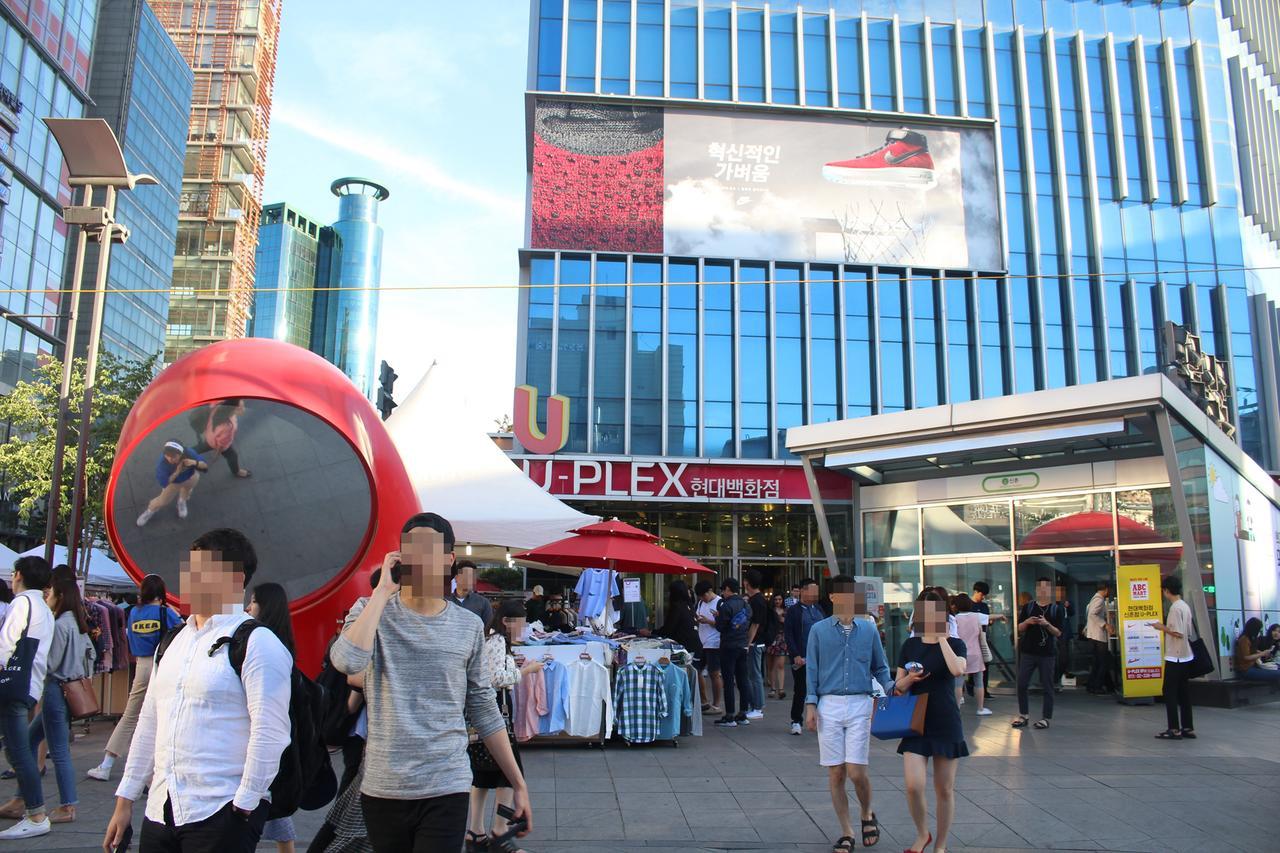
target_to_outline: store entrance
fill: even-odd
[[[1054,600],[1066,610],[1066,629],[1059,640],[1057,676],[1059,680],[1074,678],[1076,684],[1081,685],[1087,682],[1092,663],[1092,651],[1084,635],[1087,607],[1100,581],[1106,581],[1114,591],[1117,552],[1110,550],[1098,550],[1029,555],[1017,557],[1017,585],[1018,607],[1034,598],[1037,579],[1046,577],[1054,583]]]
[[[986,600],[992,617],[987,636],[993,659],[990,665],[993,674],[1010,681],[1015,681],[1013,632],[1014,594],[1012,579],[1012,562],[1008,559],[974,558],[941,558],[924,561],[924,586],[943,586],[952,595],[963,593],[972,596],[974,583],[983,582],[989,586],[990,592]]]

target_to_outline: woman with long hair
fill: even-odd
[[[251,472],[240,466],[238,454],[233,445],[238,428],[238,420],[245,410],[244,401],[239,398],[230,398],[217,403],[206,409],[199,409],[191,416],[191,425],[197,435],[198,442],[193,450],[211,462],[214,455],[222,455],[234,477],[243,479],[251,476]],[[201,416],[201,412],[207,412],[207,418]]]
[[[959,758],[969,755],[954,686],[965,673],[968,650],[961,640],[948,636],[948,601],[946,595],[934,588],[926,588],[917,599],[913,619],[913,636],[905,641],[898,656],[895,687],[898,694],[928,695],[923,734],[904,738],[897,749],[904,759],[904,783],[909,808],[917,835],[908,853],[915,853],[934,843],[934,853],[944,853],[955,807],[954,787]],[[928,831],[928,816],[925,789],[930,758],[932,759],[935,795],[936,837]]]
[[[50,643],[45,684],[41,702],[41,711],[29,725],[29,743],[33,754],[43,740],[48,742],[48,756],[53,762],[61,805],[49,812],[49,821],[54,824],[73,822],[76,818],[76,775],[70,752],[71,726],[70,712],[62,691],[62,683],[91,676],[96,655],[89,637],[85,611],[79,588],[75,582],[63,578],[54,581],[44,597],[55,617],[54,632]]]
[[[766,673],[769,686],[769,694],[771,698],[786,699],[785,684],[786,665],[789,658],[784,627],[786,618],[785,598],[782,594],[776,593],[770,597],[769,605],[774,612],[777,625],[777,632],[774,640],[766,649]]]
[[[511,691],[523,676],[542,670],[542,662],[530,660],[519,666],[512,653],[513,643],[522,636],[526,622],[526,612],[523,601],[507,600],[496,610],[487,629],[482,656],[482,677],[495,688],[499,707],[511,732]],[[488,834],[488,791],[495,790],[495,805],[511,806],[514,802],[513,789],[501,770],[487,762],[481,763],[473,745],[471,749],[473,783],[471,791],[466,846],[466,851],[500,851],[504,853],[523,853],[513,838],[509,839],[499,847],[493,847],[490,838],[506,831],[495,816]],[[509,736],[517,765],[522,766],[515,739]]]
[[[1272,655],[1261,647],[1263,623],[1258,617],[1252,617],[1247,620],[1243,629],[1235,644],[1234,661],[1237,674],[1241,678],[1259,681],[1280,682],[1280,669],[1272,669],[1263,665],[1265,659]]]
[[[110,736],[101,763],[87,771],[87,777],[100,781],[109,781],[114,762],[128,751],[138,720],[150,681],[156,649],[161,639],[172,629],[182,623],[181,617],[166,604],[167,592],[164,580],[158,575],[150,574],[144,577],[140,586],[139,603],[130,608],[126,622],[126,633],[131,654],[135,660],[135,672],[124,712]]]
[[[681,645],[693,655],[702,652],[702,644],[697,630],[692,603],[692,596],[686,582],[682,580],[674,580],[669,584],[667,605],[663,623],[655,632],[656,636],[669,639]]]
[[[287,593],[279,583],[265,582],[253,587],[247,613],[275,634],[291,655],[295,655],[295,643]],[[260,839],[276,842],[279,853],[294,853],[297,836],[292,817],[285,817],[266,821]]]

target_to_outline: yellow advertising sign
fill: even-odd
[[[1154,621],[1163,621],[1160,568],[1156,565],[1120,566],[1118,570],[1117,596],[1123,694],[1125,698],[1152,697],[1161,694],[1163,677],[1163,635],[1149,624]]]

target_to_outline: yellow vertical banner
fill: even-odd
[[[1155,621],[1163,621],[1163,608],[1161,602],[1161,573],[1158,565],[1119,566],[1117,589],[1118,613],[1123,694],[1124,698],[1153,697],[1161,694],[1163,675],[1163,634],[1149,624]]]

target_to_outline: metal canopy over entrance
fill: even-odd
[[[862,488],[934,479],[979,475],[1138,458],[1163,458],[1181,544],[1181,569],[1188,600],[1202,625],[1210,622],[1179,452],[1207,446],[1247,476],[1279,506],[1280,490],[1166,376],[1155,374],[1073,387],[800,427],[787,431],[787,449],[800,457],[808,475],[818,466],[846,474],[853,482],[855,520],[860,518]],[[826,528],[826,510],[810,476],[811,494],[829,568],[835,573],[838,557]],[[861,525],[855,523],[855,562],[861,571],[864,547]]]

